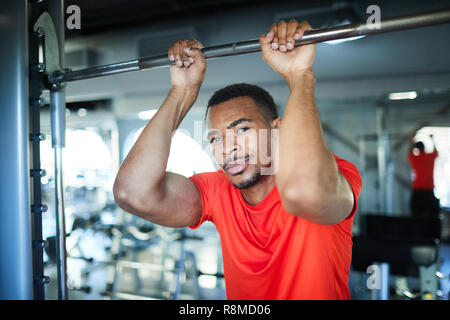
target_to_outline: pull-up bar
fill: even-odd
[[[302,38],[296,41],[296,46],[333,40],[350,38],[355,37],[403,30],[423,27],[446,23],[450,23],[450,9],[446,9],[417,14],[407,15],[391,18],[380,22],[379,28],[373,28],[366,23],[358,23],[328,28],[316,29],[306,31]],[[171,63],[166,54],[153,57],[146,57],[134,60],[67,72],[56,78],[58,82],[70,81],[74,81],[128,72],[161,67],[170,65]],[[244,41],[204,48],[202,51],[206,59],[223,57],[261,51],[258,39]]]

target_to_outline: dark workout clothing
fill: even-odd
[[[433,190],[412,190],[412,193],[410,201],[410,205],[413,216],[425,216],[423,215],[431,216],[435,216],[440,212],[439,200],[435,196]]]
[[[254,206],[249,205],[243,198],[239,189],[235,188],[221,169],[216,172],[195,174],[190,178],[197,186],[201,194],[203,210],[200,222],[189,228],[196,229],[206,220],[214,223],[220,235],[222,248],[227,298],[232,299],[350,299],[348,282],[352,251],[352,221],[357,208],[357,199],[361,191],[362,183],[359,173],[355,166],[349,162],[334,156],[339,169],[349,182],[354,196],[354,208],[345,220],[335,225],[320,225],[295,216],[285,211],[276,185],[262,201]]]

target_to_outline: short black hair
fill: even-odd
[[[425,147],[423,142],[419,141],[417,142],[413,145],[413,148],[417,148],[418,149],[422,152],[424,152]]]
[[[206,111],[205,116],[205,120],[210,107],[211,107],[238,97],[249,97],[254,100],[257,106],[260,108],[261,112],[269,124],[271,120],[278,118],[278,114],[275,103],[272,97],[269,92],[259,86],[245,83],[238,83],[236,84],[229,85],[215,92],[211,97],[208,102]]]

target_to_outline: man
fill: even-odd
[[[438,155],[432,135],[430,137],[433,143],[433,152],[426,154],[424,145],[422,141],[414,142],[415,133],[410,136],[410,146],[408,154],[408,160],[412,169],[412,190],[410,204],[411,212],[413,216],[422,216],[424,215],[437,216],[440,210],[439,201],[434,194],[434,163]]]
[[[163,226],[198,228],[206,219],[214,223],[221,237],[227,298],[232,299],[349,299],[348,281],[352,246],[352,221],[362,184],[358,171],[352,164],[333,155],[324,142],[320,121],[314,98],[315,78],[312,67],[315,54],[315,44],[294,48],[294,42],[302,37],[303,33],[311,28],[308,23],[292,20],[272,25],[268,34],[259,37],[263,59],[286,80],[291,93],[282,119],[277,116],[274,101],[265,90],[255,86],[243,84],[232,85],[216,92],[208,103],[206,119],[213,154],[221,168],[216,172],[196,174],[189,178],[165,171],[170,148],[171,136],[195,101],[206,69],[206,63],[200,51],[202,45],[194,40],[176,42],[168,51],[169,59],[175,63],[170,68],[172,88],[164,103],[147,125],[121,166],[114,185],[114,192],[117,203],[125,210]],[[279,143],[272,145],[268,140],[269,133],[278,136]],[[249,141],[253,135],[258,141]],[[270,161],[262,158],[266,153]]]

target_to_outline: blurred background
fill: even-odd
[[[450,24],[436,26],[372,36],[359,39],[318,44],[314,68],[316,76],[316,99],[327,144],[333,153],[355,164],[361,173],[363,187],[353,225],[354,240],[353,263],[349,281],[352,299],[373,299],[375,293],[366,285],[371,274],[366,268],[376,262],[388,276],[388,299],[448,299],[450,287],[450,59],[450,42],[444,39],[450,32]],[[64,169],[68,263],[68,281],[71,299],[225,299],[220,239],[213,224],[208,222],[197,230],[163,228],[124,212],[113,202],[112,185],[118,168],[145,125],[162,103],[171,87],[168,67],[67,83],[67,124]],[[268,31],[271,24],[283,19],[308,20],[314,29],[364,21],[368,18],[367,7],[375,3],[381,10],[381,19],[449,7],[449,1],[288,1],[244,0],[156,1],[120,0],[108,1],[66,0],[66,5],[77,5],[81,10],[81,29],[66,30],[65,56],[66,66],[74,70],[162,54],[178,39],[198,39],[205,47],[257,38]],[[289,93],[287,85],[262,59],[260,53],[242,55],[210,60],[200,95],[174,136],[167,170],[185,175],[216,170],[216,165],[209,154],[204,134],[204,117],[207,100],[217,90],[232,83],[245,82],[259,85],[271,93],[282,116]],[[43,234],[50,244],[45,250],[45,273],[53,280],[45,286],[46,299],[57,299],[55,251],[54,183],[50,128],[50,112],[48,105],[41,107],[41,132],[47,136],[41,143],[41,166],[48,174],[41,178],[43,202],[50,207],[43,217]],[[424,143],[426,152],[439,151],[434,166],[434,194],[441,204],[439,214],[431,216],[413,216],[410,207],[413,171],[407,158],[412,139]],[[43,97],[49,100],[48,91]]]

